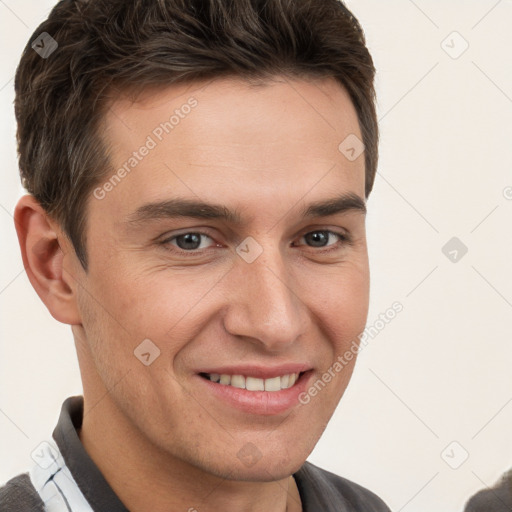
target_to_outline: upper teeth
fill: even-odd
[[[248,376],[239,375],[217,374],[213,373],[206,375],[210,380],[225,385],[230,385],[235,387],[252,391],[278,391],[292,387],[295,383],[299,375],[298,373],[289,374],[266,379],[257,378]]]

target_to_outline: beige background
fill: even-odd
[[[351,0],[348,4],[363,25],[378,71],[379,114],[382,133],[380,167],[369,203],[368,229],[372,280],[372,292],[369,326],[397,300],[405,307],[363,350],[352,381],[326,432],[308,460],[374,490],[396,511],[435,512],[461,511],[468,496],[493,482],[512,465],[512,377],[510,369],[512,360],[512,249],[511,236],[512,188],[512,129],[511,0]],[[1,247],[0,284],[0,441],[0,483],[31,466],[30,452],[53,431],[63,399],[82,392],[70,328],[55,321],[38,299],[23,270],[12,219],[14,205],[21,192],[17,171],[13,106],[13,75],[23,47],[54,2],[46,0],[0,0],[0,145],[1,163],[0,212]],[[441,250],[455,236],[469,249],[455,264]]]

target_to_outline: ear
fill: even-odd
[[[76,291],[79,267],[75,264],[78,260],[70,243],[58,226],[48,215],[35,198],[30,195],[25,195],[18,201],[14,214],[15,225],[22,255],[23,263],[28,277],[33,287],[54,318],[63,323],[73,325],[81,323],[77,301]]]

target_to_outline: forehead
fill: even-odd
[[[334,79],[307,81],[292,80],[284,77],[276,77],[270,82],[255,85],[233,78],[218,79],[207,82],[197,82],[150,90],[138,97],[136,102],[126,97],[122,97],[114,101],[107,113],[105,134],[112,147],[115,156],[124,156],[150,136],[160,148],[180,147],[181,154],[189,148],[199,150],[195,156],[229,147],[235,149],[229,156],[268,149],[279,144],[281,150],[296,151],[305,138],[311,142],[312,152],[318,147],[334,144],[351,133],[361,137],[356,111],[346,90]]]
[[[209,82],[186,84],[146,92],[135,101],[122,97],[113,103],[107,114],[105,136],[110,149],[112,169],[104,180],[113,182],[102,206],[111,204],[113,215],[129,215],[145,202],[184,197],[229,203],[235,208],[241,200],[245,209],[253,205],[256,212],[269,205],[289,204],[309,192],[313,200],[349,191],[364,198],[364,155],[351,162],[338,148],[349,135],[362,139],[356,112],[348,94],[334,79],[304,81],[281,78],[269,83],[254,86],[236,79],[220,79]]]

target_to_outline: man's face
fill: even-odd
[[[145,95],[137,104],[120,98],[107,114],[105,136],[112,149],[113,169],[89,200],[87,212],[88,273],[81,272],[76,259],[71,267],[81,285],[76,287],[83,326],[75,326],[86,401],[110,400],[119,418],[133,429],[134,437],[168,457],[218,476],[235,479],[276,480],[296,471],[311,452],[332,415],[350,379],[355,359],[340,371],[305,405],[298,400],[351,345],[364,328],[368,312],[369,276],[364,211],[353,206],[327,216],[302,214],[312,204],[350,195],[364,199],[364,154],[354,161],[337,148],[351,133],[362,139],[356,113],[347,93],[333,80],[310,82],[284,80],[256,88],[240,81],[224,79],[197,85],[182,85]],[[172,216],[169,202],[176,199],[211,203],[238,214],[240,218]],[[286,380],[274,377],[301,373],[293,387],[279,391],[244,390],[235,386],[243,384],[258,389],[266,376],[268,389],[286,387]],[[208,380],[208,374],[253,376],[252,380],[236,377],[228,384]]]

